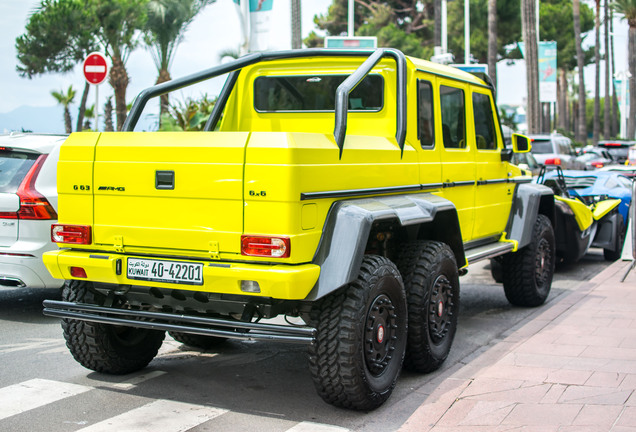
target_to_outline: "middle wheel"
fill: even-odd
[[[367,255],[363,260],[357,280],[342,289],[327,296],[316,304],[312,310],[312,320],[317,330],[316,342],[309,349],[310,370],[318,392],[325,401],[336,406],[367,411],[378,407],[387,400],[396,384],[401,369],[405,351],[407,332],[407,309],[404,289],[401,277],[395,265],[389,260],[381,256]]]

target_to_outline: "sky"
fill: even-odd
[[[9,112],[23,106],[38,107],[53,107],[57,104],[49,92],[65,90],[71,85],[77,90],[76,100],[80,99],[84,84],[80,65],[72,74],[48,74],[31,79],[21,78],[16,71],[15,39],[24,32],[24,28],[30,14],[41,1],[37,0],[0,0],[0,59],[0,114]],[[219,54],[225,50],[238,48],[241,36],[239,18],[233,0],[217,0],[198,15],[187,31],[184,42],[179,46],[170,72],[173,79],[215,66],[220,62]],[[511,67],[500,61],[498,68],[498,104],[523,104],[525,96],[525,67],[523,61],[518,61]],[[130,84],[127,91],[127,98],[130,102],[141,90],[154,84],[157,76],[156,69],[148,51],[141,47],[131,53],[127,66],[130,78]],[[269,49],[286,49],[290,47],[290,32],[289,28],[290,0],[275,0],[272,13],[273,27],[278,30],[270,34]],[[304,37],[314,28],[313,15],[326,13],[331,0],[302,0],[302,32]],[[616,19],[614,27],[615,35],[617,70],[627,69],[627,22]],[[223,81],[218,80],[207,85],[193,89],[188,93],[176,94],[178,100],[204,93],[215,96]],[[112,89],[105,83],[99,87],[99,104],[102,108],[106,97],[112,95]],[[593,96],[594,67],[589,65],[586,69],[586,85]],[[95,103],[95,92],[91,91],[88,101],[89,105]],[[590,33],[584,45],[592,45],[594,36]],[[76,109],[71,113],[76,116]]]

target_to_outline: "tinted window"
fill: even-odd
[[[440,100],[442,123],[443,143],[446,148],[466,148],[465,133],[465,114],[464,91],[460,89],[444,86],[440,86]]]
[[[0,192],[7,193],[14,193],[17,191],[18,187],[39,155],[15,152],[0,151]]]
[[[493,150],[497,148],[496,141],[496,135],[490,97],[488,95],[479,93],[473,93],[473,106],[476,144],[478,149],[484,149]]]
[[[266,112],[287,111],[335,111],[335,92],[338,87],[349,75],[315,75],[313,76],[263,76],[256,79],[254,84],[255,102],[256,111]],[[382,109],[383,103],[383,80],[381,76],[375,75],[369,75],[349,94],[349,110],[356,111],[378,111]]]
[[[420,80],[418,82],[418,135],[422,147],[430,148],[434,147],[434,123],[433,100],[433,95],[431,82]]]
[[[532,142],[532,147],[531,152],[538,154],[545,154],[554,153],[551,140],[549,139],[533,139]]]

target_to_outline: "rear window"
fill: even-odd
[[[338,87],[349,75],[312,75],[310,76],[264,76],[256,78],[254,85],[255,109],[260,112],[301,111],[335,111],[335,92]],[[349,111],[369,111],[376,112],[381,110],[383,106],[384,81],[380,75],[369,75],[349,94]]]
[[[15,193],[19,186],[39,155],[37,154],[25,153],[9,151],[0,151],[0,193]]]
[[[538,154],[547,154],[554,153],[551,140],[547,139],[534,139],[531,144],[532,144],[531,152]]]

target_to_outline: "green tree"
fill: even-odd
[[[614,0],[614,7],[617,12],[623,15],[629,26],[628,39],[628,66],[631,76],[629,80],[629,102],[630,106],[627,129],[627,139],[634,139],[636,130],[636,0]]]
[[[66,133],[72,133],[72,121],[69,108],[69,105],[73,103],[76,93],[71,84],[65,94],[63,90],[59,91],[61,92],[53,91],[52,90],[51,95],[55,98],[57,102],[63,106],[64,110],[64,121]]]
[[[169,69],[174,58],[177,47],[183,41],[184,35],[189,25],[197,14],[206,6],[217,0],[150,0],[147,4],[147,20],[145,28],[146,35],[145,40],[158,71],[157,85],[171,79]],[[168,94],[161,96],[160,115],[167,111],[169,103]]]
[[[25,29],[25,33],[17,38],[15,44],[18,62],[16,69],[20,76],[30,79],[38,75],[48,73],[64,73],[71,70],[91,52],[98,48],[93,34],[95,30],[93,21],[88,14],[83,1],[79,0],[43,0],[30,16]],[[85,83],[79,108],[77,126],[76,130],[81,130],[89,88],[89,84]]]
[[[110,57],[112,64],[109,74],[109,83],[113,88],[115,96],[115,106],[117,130],[121,130],[127,114],[126,103],[126,92],[129,81],[129,77],[125,65],[131,51],[135,49],[139,41],[139,32],[145,28],[147,16],[147,0],[85,0],[87,9],[91,15],[96,21],[98,30],[95,36],[105,48],[106,54]]]
[[[211,99],[205,94],[200,100],[188,99],[184,102],[170,105],[167,113],[163,114],[160,129],[162,131],[202,131],[209,117],[216,102],[216,98]]]

